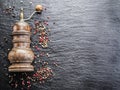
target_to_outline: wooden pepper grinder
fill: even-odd
[[[8,57],[9,60],[11,64],[8,69],[8,71],[13,72],[23,72],[34,71],[34,67],[30,64],[33,62],[34,58],[34,54],[30,47],[30,41],[31,43],[30,36],[31,36],[30,27],[28,23],[26,22],[25,21],[25,20],[29,20],[33,15],[34,14],[37,12],[41,12],[42,11],[42,7],[41,5],[37,5],[36,7],[36,11],[34,11],[30,17],[26,19],[23,19],[24,15],[23,10],[23,8],[21,8],[20,19],[21,20],[17,22],[13,27],[13,33],[12,31],[13,39],[13,47],[11,51],[9,52]]]

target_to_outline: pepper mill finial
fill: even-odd
[[[20,21],[23,21],[24,19],[24,15],[23,8],[21,6],[20,15]]]

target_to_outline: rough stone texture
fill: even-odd
[[[48,9],[42,15],[41,19],[46,19],[47,16],[50,16],[49,25],[52,31],[50,39],[51,39],[50,46],[53,50],[50,55],[51,55],[50,60],[56,60],[63,69],[54,67],[52,67],[55,73],[55,75],[51,83],[46,83],[48,84],[37,86],[39,85],[33,85],[31,89],[32,90],[120,90],[120,34],[120,0],[40,0],[42,1],[35,0],[25,0],[25,1],[26,15],[30,13],[29,11],[38,3],[41,2],[41,4],[45,6]],[[11,36],[12,29],[11,25],[19,18],[12,18],[12,17],[8,15],[0,14],[0,90],[11,90],[11,89],[8,83],[8,79],[6,78],[5,74],[7,71],[4,67],[9,64],[7,59],[8,49],[12,47]],[[4,7],[4,5],[8,3],[7,0],[0,0],[0,11],[2,11]],[[16,13],[17,15],[19,3],[18,0],[15,0],[14,2],[16,6]],[[26,10],[30,7],[28,1],[32,1],[33,2],[33,6],[28,10]],[[7,44],[4,40],[4,35],[8,40]],[[32,26],[32,19],[30,23]],[[52,23],[55,22],[55,24]]]

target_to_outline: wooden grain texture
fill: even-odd
[[[60,65],[64,69],[52,67],[55,73],[55,75],[51,83],[44,85],[35,85],[30,89],[33,90],[120,90],[120,0],[40,0],[42,1],[35,0],[31,0],[33,3],[32,9],[37,3],[40,3],[46,7],[47,9],[42,15],[41,19],[46,19],[46,17],[50,15],[49,26],[51,29],[52,35],[51,33],[51,38],[50,47],[53,48],[54,52],[52,52],[50,57],[51,61],[56,60]],[[8,35],[10,35],[12,30],[10,25],[14,25],[13,24],[17,18],[10,18],[10,16],[6,16],[1,14],[0,17],[0,51],[1,55],[0,60],[0,90],[10,90],[10,86],[8,84],[8,78],[7,80],[4,74],[8,71],[3,69],[4,65],[4,64],[8,63],[7,59],[8,49],[12,47],[11,37]],[[0,2],[1,6],[0,11],[2,11],[2,7],[3,9],[5,3],[9,3],[2,0]],[[29,6],[28,2],[29,0],[24,1],[26,2],[24,8],[29,9]],[[7,43],[4,42],[3,38],[5,35],[8,39]],[[18,5],[19,7],[19,3],[15,0],[16,6]],[[26,18],[28,13],[30,13],[29,10],[26,11]],[[31,25],[34,21],[32,19],[30,23]],[[52,23],[55,22],[55,24]]]

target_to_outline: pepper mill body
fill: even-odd
[[[13,47],[11,51],[9,52],[8,57],[9,60],[11,64],[8,69],[9,72],[27,72],[34,71],[34,67],[30,64],[33,62],[34,58],[34,54],[30,47],[30,41],[31,43],[30,37],[31,35],[30,28],[29,24],[24,21],[31,19],[32,16],[36,13],[41,13],[43,9],[44,8],[40,5],[37,5],[35,8],[35,10],[31,15],[29,18],[25,19],[24,18],[24,14],[22,6],[21,8],[20,17],[20,21],[16,23],[13,27],[13,33],[12,31],[13,39]]]
[[[30,37],[31,35],[30,28],[29,24],[23,21],[20,21],[16,23],[13,27],[13,33],[12,31],[13,39],[13,47],[11,51],[9,52],[8,57],[9,60],[11,64],[8,69],[10,72],[23,72],[30,71],[34,71],[34,67],[30,64],[33,62],[34,58],[34,54],[30,47],[30,41],[31,43]]]

